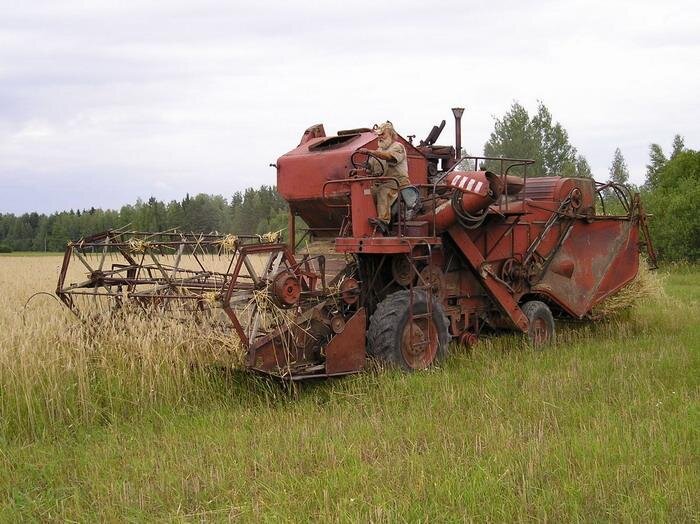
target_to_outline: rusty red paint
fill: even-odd
[[[80,297],[100,297],[119,309],[129,301],[139,307],[172,312],[174,303],[193,315],[210,314],[213,300],[223,309],[248,352],[246,365],[253,370],[292,380],[348,374],[363,370],[366,360],[366,331],[379,304],[394,292],[409,293],[408,320],[397,338],[397,350],[410,369],[421,369],[431,364],[438,352],[438,332],[430,314],[413,314],[414,297],[432,296],[447,316],[450,335],[468,346],[475,343],[483,327],[529,332],[536,345],[549,340],[549,325],[525,303],[541,302],[561,314],[582,319],[597,304],[636,277],[640,228],[653,261],[653,250],[640,200],[620,186],[596,185],[592,180],[556,177],[527,178],[527,168],[533,161],[525,159],[466,157],[471,170],[458,171],[461,111],[457,111],[457,148],[435,145],[445,121],[416,147],[399,136],[408,154],[409,178],[419,192],[423,210],[414,217],[401,196],[388,235],[378,231],[369,219],[377,217],[371,186],[392,179],[372,177],[356,160],[358,148],[377,148],[377,137],[367,127],[327,136],[321,123],[305,130],[299,146],[277,160],[278,190],[289,204],[289,243],[267,242],[255,235],[238,236],[233,246],[224,235],[189,235],[177,232],[144,233],[121,230],[104,232],[70,243],[65,253],[56,292],[66,306],[77,312]],[[317,236],[335,237],[335,250],[345,266],[330,258],[332,279],[326,279],[326,257],[308,255],[295,259],[294,217],[300,216]],[[285,323],[271,326],[262,321],[261,308],[254,300],[269,295],[277,306],[285,311]],[[622,216],[602,216],[597,193],[613,188],[626,211]],[[89,270],[85,281],[74,283],[65,282],[72,262]],[[202,254],[228,260],[225,271],[212,271]],[[88,258],[99,252],[110,253],[119,260],[106,268],[104,256],[94,264]],[[200,266],[186,270],[178,265],[182,253],[194,257]],[[266,266],[259,273],[252,266],[252,257],[267,257]],[[499,167],[497,174],[477,169],[486,159]],[[171,256],[175,262],[163,262],[164,255]]]
[[[345,324],[342,334],[344,336],[337,336],[331,339],[325,351],[326,355],[325,372],[330,375],[356,372],[364,368],[366,358],[365,345],[366,322],[367,324],[366,312],[364,308],[360,308]]]

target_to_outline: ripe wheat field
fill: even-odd
[[[239,371],[240,349],[233,337],[204,335],[196,327],[139,319],[115,319],[96,330],[84,327],[48,295],[38,295],[24,305],[33,292],[54,291],[60,256],[0,256],[0,521],[309,521],[415,522],[420,521],[654,521],[697,522],[700,518],[700,285],[700,267],[674,266],[658,272],[665,291],[604,322],[561,324],[559,342],[544,352],[528,348],[517,335],[484,339],[470,351],[455,346],[445,365],[427,372],[411,374],[376,369],[355,377],[303,385],[292,394],[277,384]]]

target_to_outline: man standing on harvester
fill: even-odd
[[[379,217],[370,219],[370,223],[377,226],[385,234],[389,234],[389,225],[391,218],[391,208],[397,197],[398,191],[410,185],[408,174],[408,165],[405,147],[396,139],[397,135],[390,120],[380,125],[374,125],[373,131],[378,137],[378,150],[370,150],[362,147],[358,152],[370,155],[369,162],[372,169],[372,174],[376,176],[392,177],[398,180],[399,188],[393,180],[384,180],[374,185],[372,191]]]

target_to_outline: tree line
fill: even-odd
[[[0,214],[0,252],[21,251],[63,251],[68,241],[99,232],[128,225],[131,229],[143,231],[162,231],[175,228],[189,232],[212,232],[244,234],[260,234],[284,229],[287,225],[287,205],[273,186],[264,185],[257,189],[251,188],[233,194],[229,201],[221,195],[198,194],[192,198],[188,193],[183,200],[165,203],[152,197],[145,201],[138,199],[135,204],[122,206],[119,210],[105,210],[93,208],[58,212],[47,215],[34,212],[16,216],[12,214]]]
[[[0,251],[62,251],[68,240],[128,224],[134,229],[146,231],[160,231],[176,228],[187,231],[244,234],[260,234],[284,229],[287,224],[287,205],[273,187],[263,185],[258,189],[251,188],[236,193],[228,200],[222,196],[201,194],[165,204],[152,196],[147,202],[140,200],[117,211],[96,209],[66,211],[50,214],[27,213],[20,216],[0,213]],[[668,157],[658,143],[650,144],[644,184],[639,187],[630,184],[628,166],[619,147],[615,148],[607,175],[598,179],[627,185],[633,191],[641,193],[644,207],[651,214],[650,227],[653,241],[661,259],[697,261],[700,257],[700,152],[686,148],[682,136],[675,135]],[[562,176],[593,177],[588,161],[570,141],[566,129],[554,119],[548,108],[541,101],[532,117],[521,103],[514,102],[502,118],[495,118],[494,129],[484,147],[484,156],[534,159],[536,163],[528,167],[527,176]],[[486,161],[481,168],[499,170],[499,161]]]

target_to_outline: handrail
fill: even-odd
[[[604,216],[613,216],[611,215],[606,215],[605,200],[603,197],[603,192],[607,189],[611,189],[627,214],[623,216],[631,217],[633,213],[633,208],[632,204],[634,199],[631,189],[624,185],[614,182],[600,183],[602,182],[595,182],[596,192],[601,202],[602,212]]]
[[[437,187],[450,173],[458,169],[461,162],[465,160],[475,160],[475,170],[478,170],[478,160],[496,161],[500,163],[499,176],[502,182],[505,194],[507,194],[507,174],[513,167],[525,166],[524,178],[527,178],[527,166],[535,163],[535,160],[519,158],[463,155],[459,157],[449,169],[440,173],[428,184],[411,184],[415,187],[429,189],[427,197],[437,199]],[[398,236],[401,237],[406,216],[401,212],[406,206],[398,179],[394,177],[382,176],[369,176],[367,177],[351,177],[327,181],[323,184],[321,199],[325,206],[331,208],[349,208],[352,203],[338,204],[333,204],[328,201],[334,198],[346,198],[350,195],[344,192],[332,196],[328,194],[328,187],[334,185],[349,185],[354,182],[369,181],[375,182],[388,181],[393,181],[398,193],[397,197],[399,202]],[[432,221],[431,236],[436,236],[436,205],[431,209]],[[504,162],[515,162],[508,166],[504,166]]]
[[[332,204],[328,203],[329,197],[326,193],[326,188],[331,185],[351,184],[352,183],[368,181],[375,182],[393,182],[397,190],[397,196],[399,199],[399,215],[398,232],[400,237],[402,230],[400,217],[401,211],[401,197],[402,199],[400,184],[396,177],[384,176],[371,176],[369,177],[351,177],[342,179],[326,181],[323,185],[321,199],[324,204],[325,205],[330,208],[343,208],[347,209],[351,206],[351,202],[344,204]],[[341,196],[348,196],[344,194]]]

